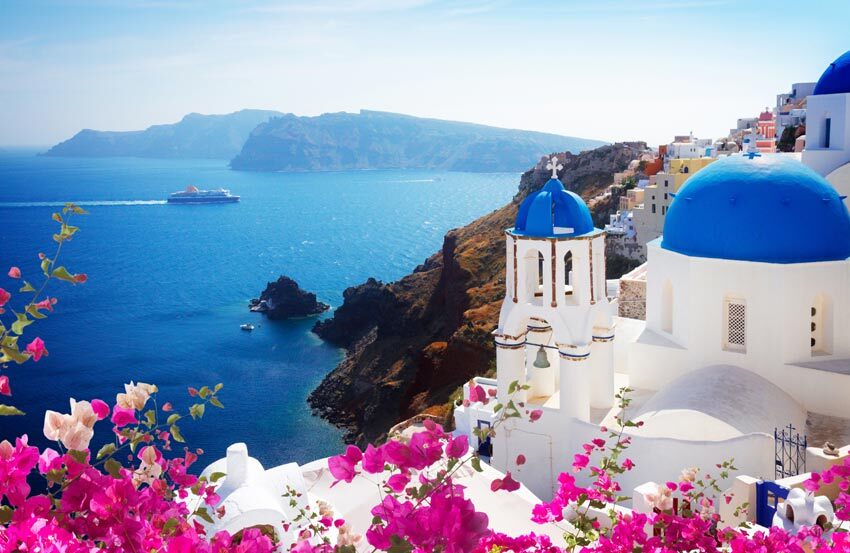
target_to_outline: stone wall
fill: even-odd
[[[645,320],[646,314],[646,263],[633,271],[625,275],[620,279],[619,290],[619,316],[634,319]]]

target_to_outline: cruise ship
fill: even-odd
[[[200,190],[194,186],[189,186],[183,191],[171,193],[168,198],[168,203],[195,204],[222,203],[233,203],[239,201],[240,197],[231,194],[229,190],[225,189],[205,190]]]

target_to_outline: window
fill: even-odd
[[[666,192],[664,195],[664,200],[667,200],[668,199],[668,195]]]
[[[666,206],[662,205],[661,210],[661,214],[664,215],[666,214]]]
[[[687,166],[685,166],[683,172],[684,173],[689,173],[689,167]]]
[[[538,286],[542,287],[544,283],[544,257],[542,253],[538,252],[538,269],[537,273],[538,277]]]
[[[567,252],[564,257],[564,283],[565,287],[570,287],[570,280],[572,269],[572,252]]]
[[[724,303],[725,323],[724,349],[729,351],[746,352],[746,305],[745,300],[734,298],[727,298]]]
[[[826,118],[824,122],[824,134],[823,147],[828,149],[830,146],[831,124],[831,118]]]
[[[654,215],[656,212],[656,204],[652,204],[651,209],[651,211]]]

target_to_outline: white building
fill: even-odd
[[[604,233],[592,228],[587,208],[554,179],[523,202],[514,228],[506,231],[507,291],[495,336],[498,401],[504,404],[511,398],[544,413],[540,420],[508,419],[492,441],[494,467],[511,472],[541,498],[551,497],[559,472],[569,471],[573,456],[587,442],[615,426],[614,389],[627,385],[634,389],[628,418],[645,423],[633,432],[629,454],[638,468],[622,476],[623,489],[675,477],[683,467],[697,466],[711,472],[715,464],[731,458],[744,473],[770,479],[775,468],[773,429],[791,424],[816,439],[826,438],[845,444],[850,422],[850,278],[850,215],[835,190],[825,180],[789,156],[751,154],[723,157],[698,173],[676,194],[667,215],[663,237],[649,244],[646,274],[646,321],[613,317],[616,302],[602,295]],[[473,404],[456,408],[457,431],[470,433],[479,422],[492,423],[492,405]],[[512,381],[530,386],[528,391],[508,392]],[[515,464],[519,453],[529,460],[522,466]]]
[[[827,67],[807,101],[806,147],[803,152],[802,161],[828,180],[843,195],[850,195],[850,50]]]
[[[806,119],[806,110],[805,106],[807,97],[813,93],[816,83],[812,82],[805,82],[801,83],[793,83],[791,87],[791,91],[787,93],[778,94],[776,98],[776,107],[774,111],[776,118],[776,137],[781,138],[786,127],[795,127],[805,123]]]

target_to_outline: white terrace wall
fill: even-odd
[[[564,471],[573,474],[572,465],[574,454],[583,452],[581,445],[599,437],[606,437],[595,424],[561,417],[556,409],[545,409],[541,419],[533,423],[523,420],[512,420],[499,430],[495,439],[496,445],[493,465],[500,470],[509,471],[541,499],[550,500],[557,485],[557,475]],[[740,473],[773,478],[774,442],[772,435],[756,433],[721,441],[693,441],[664,438],[634,436],[625,456],[633,460],[636,466],[633,470],[621,475],[618,480],[623,490],[628,491],[647,481],[663,482],[677,479],[684,468],[696,467],[715,476],[718,472],[715,465],[733,458]],[[521,466],[516,466],[516,457],[522,453],[529,462]],[[585,476],[579,476],[578,483],[585,485],[590,483]],[[721,483],[721,489],[731,486],[731,480]]]

